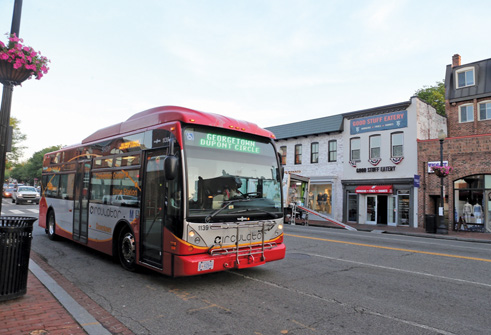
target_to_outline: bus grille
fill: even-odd
[[[233,254],[237,254],[240,256],[246,256],[258,254],[263,254],[263,244],[257,244],[259,245],[254,245],[236,248],[237,247],[224,248],[214,249],[210,251],[211,256],[217,256]],[[269,242],[264,244],[264,250],[268,250],[277,247],[276,242]]]
[[[273,229],[275,225],[275,221],[258,221],[260,222],[246,223],[215,223],[210,226],[211,229],[229,229],[236,230],[236,236],[239,236],[241,230],[254,230],[261,232],[262,240],[253,244],[252,239],[249,245],[245,245],[239,246],[239,241],[238,237],[235,246],[225,247],[221,245],[214,245],[208,250],[211,256],[235,255],[235,261],[233,266],[229,264],[227,267],[230,268],[234,267],[238,268],[242,268],[265,263],[265,250],[269,250],[277,247],[277,242],[265,242],[264,238],[266,231]]]

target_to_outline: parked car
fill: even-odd
[[[14,193],[14,188],[5,188],[3,191],[3,198],[12,198],[12,194]]]
[[[34,187],[30,186],[19,186],[12,196],[12,202],[17,204],[26,203],[32,203],[39,204],[40,199],[40,195]]]

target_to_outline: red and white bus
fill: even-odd
[[[281,190],[281,166],[273,141],[274,135],[252,123],[175,106],[166,106],[150,109],[134,115],[124,122],[98,130],[78,144],[45,155],[43,164],[42,193],[40,204],[39,224],[53,241],[58,235],[116,257],[125,269],[132,271],[140,265],[174,277],[251,267],[284,258],[282,197]]]

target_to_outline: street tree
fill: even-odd
[[[420,89],[415,92],[416,96],[423,100],[436,109],[437,113],[443,116],[446,116],[445,109],[445,91],[444,80],[440,81],[437,81],[434,86],[424,86]]]
[[[61,145],[56,145],[44,149],[40,151],[34,153],[33,155],[26,163],[18,164],[12,169],[11,173],[11,177],[18,180],[18,181],[22,181],[33,185],[35,179],[39,180],[41,179],[43,159],[45,154],[49,152],[59,150],[61,147]]]
[[[22,142],[26,140],[26,135],[20,131],[20,121],[14,117],[10,117],[10,126],[13,127],[12,147],[10,152],[7,152],[6,156],[7,158],[7,162],[6,169],[10,168],[14,164],[19,162],[22,155],[23,151],[26,147],[21,145]]]

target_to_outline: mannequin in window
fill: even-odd
[[[318,193],[317,198],[317,207],[318,205],[317,211],[320,212],[322,211],[322,201],[323,197],[322,193]]]
[[[476,203],[473,207],[474,217],[475,219],[475,223],[482,223],[481,219],[482,217],[482,206],[478,203]]]
[[[308,207],[312,209],[314,208],[314,194],[311,190],[308,195]]]
[[[470,223],[471,221],[471,216],[473,209],[472,205],[467,201],[464,205],[463,208],[463,212],[464,218],[467,223]]]
[[[326,202],[326,211],[327,213],[331,213],[331,199],[328,191],[326,188],[325,192]]]
[[[328,201],[327,188],[324,193],[322,195],[322,211],[327,213],[327,199]]]

